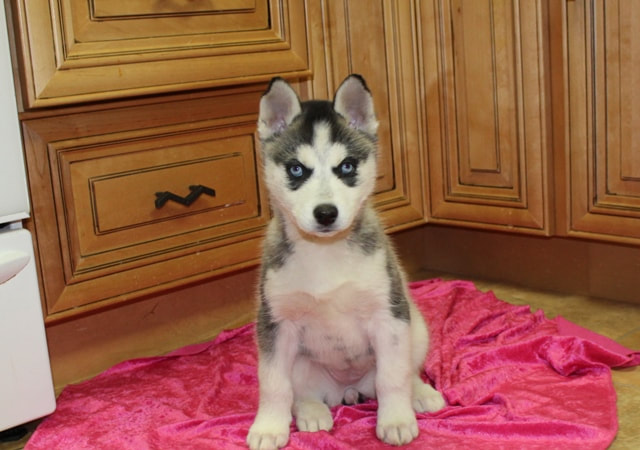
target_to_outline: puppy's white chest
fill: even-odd
[[[345,241],[325,246],[311,245],[298,245],[283,267],[276,271],[268,271],[265,282],[265,292],[276,310],[279,306],[294,307],[304,311],[323,305],[332,304],[337,311],[346,312],[351,309],[361,310],[367,304],[376,303],[387,294],[389,285],[385,262],[385,252],[381,249],[370,255],[366,255],[352,248]]]

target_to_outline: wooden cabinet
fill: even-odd
[[[52,2],[45,0],[11,0],[20,58],[23,65],[22,78],[24,108],[29,108],[152,94],[268,80],[275,75],[304,75],[310,73],[304,3],[298,0],[180,0],[164,1],[142,0],[64,0]]]
[[[276,75],[293,77],[302,98],[331,98],[339,83],[352,71],[364,74],[372,91],[380,124],[380,160],[375,203],[390,231],[424,223],[421,140],[416,76],[418,64],[413,24],[417,19],[415,4],[402,1],[371,1],[364,15],[357,0],[324,2],[270,1],[135,2],[66,0],[59,2],[15,0],[13,4],[25,108],[22,119],[33,208],[31,224],[39,257],[46,321],[53,323],[259,263],[259,244],[270,212],[260,177],[258,145],[254,137],[259,99],[267,84],[254,82]],[[189,206],[170,201],[158,208],[155,203],[158,192],[171,192],[184,197],[194,185],[209,189]],[[187,95],[167,91],[209,88]],[[129,100],[121,98],[143,94],[147,96]],[[307,77],[313,64],[314,77]]]
[[[279,74],[291,78],[302,98],[330,98],[348,73],[363,73],[372,92],[380,125],[380,164],[375,203],[390,231],[428,222],[542,235],[556,234],[631,242],[640,240],[640,152],[635,150],[636,87],[640,84],[634,27],[640,20],[640,7],[630,0],[551,2],[544,0],[381,0],[367,2],[365,14],[360,0],[306,1],[285,0],[136,2],[92,0],[12,0],[12,8],[25,109],[22,118],[33,206],[32,228],[35,232],[48,320],[54,321],[258,263],[259,244],[269,213],[259,171],[259,154],[254,134],[259,99],[269,77]],[[172,202],[155,208],[156,191],[187,195],[197,184],[211,188],[188,207]]]
[[[364,75],[372,93],[379,125],[379,170],[375,201],[376,206],[389,230],[396,230],[424,223],[422,165],[422,144],[418,112],[421,104],[416,76],[419,63],[416,47],[415,24],[418,19],[415,3],[402,0],[385,0],[367,1],[365,6],[360,0],[333,0],[325,2],[308,2],[310,22],[309,29],[314,71],[314,76],[300,86],[307,97],[331,98],[341,81],[352,72]]]
[[[564,39],[566,46],[564,61],[566,98],[565,157],[561,162],[566,170],[568,203],[564,211],[565,215],[563,231],[567,235],[638,243],[640,238],[640,132],[637,125],[640,120],[640,35],[636,32],[640,21],[640,3],[631,0],[595,1],[576,0],[566,4],[566,16]]]
[[[52,321],[166,289],[257,263],[263,229],[269,217],[267,202],[259,178],[255,131],[259,99],[265,84],[248,88],[111,105],[106,109],[84,109],[22,120],[33,209],[33,227],[38,250],[47,320]],[[183,198],[190,192],[189,185],[211,188],[187,206],[173,201],[158,206],[156,193],[171,192]]]
[[[86,346],[86,329],[99,330],[105,342],[117,334],[118,359],[140,355],[137,336],[127,343],[106,322],[118,322],[133,309],[151,318],[156,300],[169,303],[162,320],[188,317],[183,301],[197,291],[216,304],[198,309],[199,330],[209,330],[201,317],[215,315],[218,326],[235,321],[239,307],[219,307],[238,298],[209,287],[226,283],[190,284],[257,265],[269,208],[260,173],[260,155],[255,135],[259,99],[272,75],[285,76],[304,98],[331,98],[341,81],[351,72],[364,75],[372,92],[379,121],[379,171],[374,202],[390,232],[426,222],[539,235],[557,235],[640,244],[640,151],[636,150],[637,89],[640,84],[640,40],[634,31],[640,20],[640,6],[633,0],[338,0],[323,1],[279,0],[7,0],[20,85],[21,115],[33,214],[27,225],[34,233],[46,322],[52,339],[54,372],[66,372],[65,380],[75,382],[84,360],[96,359],[84,377],[116,361],[100,355],[78,357],[71,349]],[[188,206],[171,201],[156,207],[157,192],[189,195],[192,185],[209,188]],[[231,284],[243,283],[252,273],[225,278]],[[189,320],[176,320],[176,328],[189,329]],[[125,306],[126,301],[147,298],[142,302]],[[164,351],[175,341],[166,336]]]
[[[420,2],[420,25],[418,32],[422,39],[423,63],[420,74],[424,98],[423,120],[427,141],[429,191],[427,219],[432,222],[548,235],[551,231],[549,179],[550,157],[550,116],[548,108],[548,85],[546,67],[547,25],[544,1],[430,0]]]

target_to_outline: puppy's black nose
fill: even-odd
[[[324,226],[328,226],[334,223],[338,215],[338,210],[335,205],[329,204],[320,204],[314,209],[313,213],[316,220],[319,224]]]

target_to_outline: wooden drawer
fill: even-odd
[[[68,147],[55,145],[61,178],[61,196],[65,201],[66,220],[75,225],[68,233],[72,239],[72,265],[74,277],[89,272],[94,278],[98,269],[128,263],[136,265],[141,258],[182,245],[186,236],[220,228],[227,223],[230,231],[243,226],[242,222],[258,215],[258,203],[252,133],[255,128],[253,123],[228,129],[216,129],[130,141],[124,140],[84,149],[74,142]],[[190,185],[210,186],[217,193],[214,197],[204,194],[189,206],[168,202],[159,209],[154,206],[156,192],[166,191],[187,195]]]
[[[33,203],[33,219],[40,257],[46,312],[49,320],[61,318],[255,263],[259,255],[259,242],[268,217],[264,195],[258,178],[255,127],[260,90],[229,95],[206,96],[118,108],[23,121]],[[184,198],[197,184],[211,189],[216,195],[204,193],[187,206],[170,200],[160,207],[156,206],[156,192],[171,192]],[[236,114],[229,115],[231,103],[236,105]]]
[[[134,1],[116,0],[12,0],[10,4],[13,15],[17,49],[22,65],[22,83],[25,108],[58,105],[144,94],[149,94],[267,80],[276,75],[301,75],[310,73],[304,3],[298,0],[181,0],[163,1],[141,0]]]

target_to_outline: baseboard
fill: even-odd
[[[534,288],[563,293],[583,295],[636,303],[640,303],[640,249],[634,246],[556,237],[547,238],[433,225],[428,224],[418,228],[395,234],[393,238],[406,266],[411,270],[419,269],[457,274],[461,277],[471,277],[502,281]]]
[[[247,323],[255,318],[255,295],[258,278],[257,270],[253,269],[228,275],[148,298],[113,309],[50,326],[46,330],[55,389],[58,393],[64,386],[92,377],[113,365],[127,359],[160,355],[186,345],[205,341],[214,337],[223,330],[233,328]]]

